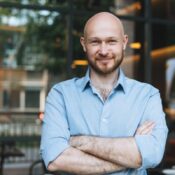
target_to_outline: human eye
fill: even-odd
[[[115,39],[111,39],[107,42],[111,45],[113,45],[117,44],[117,40]]]
[[[99,40],[95,39],[93,40],[92,41],[91,39],[90,44],[95,45],[97,45],[101,42]]]

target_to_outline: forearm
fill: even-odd
[[[127,138],[104,138],[89,136],[77,136],[72,138],[71,141],[71,145],[76,147],[78,149],[95,156],[100,158],[128,168],[137,168],[141,166],[141,156],[139,152],[134,138],[133,137]]]
[[[71,147],[66,150],[58,157],[52,162],[49,164],[48,169],[50,171],[64,171],[69,173],[80,174],[90,174],[88,175],[95,174],[103,174],[118,171],[125,169],[124,167],[109,162],[95,157],[72,147]]]

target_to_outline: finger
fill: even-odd
[[[76,146],[76,140],[75,136],[71,136],[69,142],[70,145],[74,147]]]

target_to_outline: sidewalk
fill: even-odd
[[[4,166],[4,168],[3,175],[29,175],[29,169],[32,163],[6,163]],[[42,168],[41,164],[38,164],[33,167],[32,175],[53,175],[48,173],[46,174],[44,173]]]
[[[10,164],[5,164],[4,167],[3,175],[29,175],[29,168],[31,163],[9,163]]]

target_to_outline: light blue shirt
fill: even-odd
[[[138,169],[129,169],[124,171],[113,173],[119,175],[145,175],[147,167],[148,168],[154,167],[159,164],[163,156],[167,135],[168,132],[165,120],[165,115],[163,111],[159,91],[151,85],[127,78],[120,69],[119,78],[113,90],[105,102],[103,100],[97,90],[91,86],[89,75],[89,71],[87,71],[86,76],[82,78],[75,78],[56,84],[51,90],[48,95],[46,102],[45,112],[42,129],[41,150],[42,157],[46,165],[46,166],[60,155],[65,149],[69,147],[69,137],[75,135],[90,135],[104,137],[111,137],[115,138],[128,137],[132,136],[135,137],[136,143],[141,154],[142,158],[142,166]],[[151,134],[149,135],[134,135],[137,129],[144,121],[155,121],[156,125]]]

